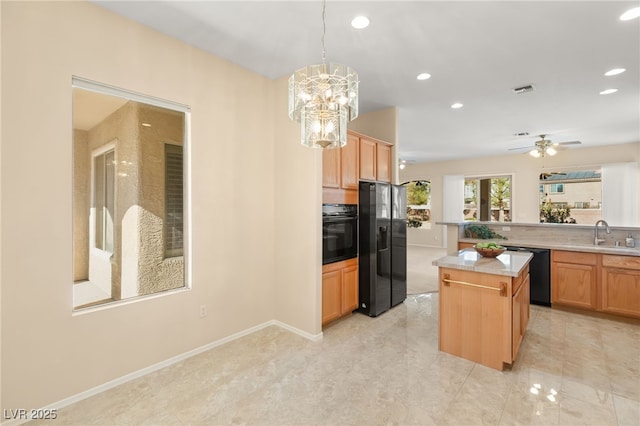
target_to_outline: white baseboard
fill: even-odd
[[[276,325],[282,328],[291,332],[299,335],[309,340],[314,341],[318,341],[322,340],[323,336],[322,332],[314,335],[306,332],[297,328],[284,323],[277,320],[272,320],[273,325]]]
[[[270,326],[274,325],[312,341],[318,341],[323,339],[323,332],[314,335],[292,326],[277,320],[271,320],[234,334],[186,352],[118,378],[74,395],[39,409],[34,409],[35,412],[60,409],[128,382],[174,364],[232,341],[251,334]],[[5,420],[0,423],[1,426],[13,426],[20,425],[32,420],[27,410],[27,418]]]

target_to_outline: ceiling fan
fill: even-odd
[[[542,134],[540,136],[541,139],[535,142],[533,146],[529,147],[512,148],[508,150],[521,150],[528,149],[530,155],[536,158],[555,155],[557,153],[556,146],[576,145],[582,143],[579,141],[555,142],[545,139],[546,135]]]
[[[553,176],[565,176],[568,174],[565,172],[545,172],[543,171],[539,176],[539,180],[546,180]]]

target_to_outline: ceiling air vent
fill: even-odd
[[[528,136],[530,134],[527,132],[518,132],[520,133],[515,133],[514,136],[520,137],[524,136]]]
[[[513,91],[516,94],[520,94],[530,92],[534,91],[533,90],[533,85],[525,85],[527,86],[517,87],[519,88],[514,88]]]

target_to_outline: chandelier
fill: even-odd
[[[323,26],[322,43],[322,64],[310,65],[295,71],[289,79],[289,117],[297,122],[301,123],[301,144],[310,147],[324,149],[341,147],[346,145],[347,137],[347,122],[355,119],[358,115],[358,74],[350,67],[340,64],[326,63],[325,42],[326,25],[325,20],[325,0],[323,0],[322,19]]]
[[[544,135],[541,140],[535,142],[535,147],[528,153],[532,156],[536,158],[544,157],[547,155],[552,156],[556,154],[557,152],[554,146],[557,145],[548,140],[544,139]]]

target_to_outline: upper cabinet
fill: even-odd
[[[348,132],[348,138],[347,145],[339,149],[329,149],[323,151],[323,203],[334,203],[357,204],[358,183],[360,180],[373,181],[391,182],[391,144],[353,132]]]
[[[357,190],[358,188],[359,174],[359,155],[358,136],[352,134],[348,134],[348,140],[347,145],[340,150],[342,159],[341,170],[341,188]]]
[[[375,181],[377,176],[376,174],[377,164],[376,158],[377,144],[375,141],[362,137],[364,138],[359,138],[360,158],[360,172],[359,176],[361,180],[368,180]]]
[[[341,149],[327,149],[323,151],[323,187],[328,188],[340,188],[341,174],[340,170],[341,164]]]
[[[391,182],[391,146],[383,143],[377,143],[376,148],[376,180],[386,182]]]

